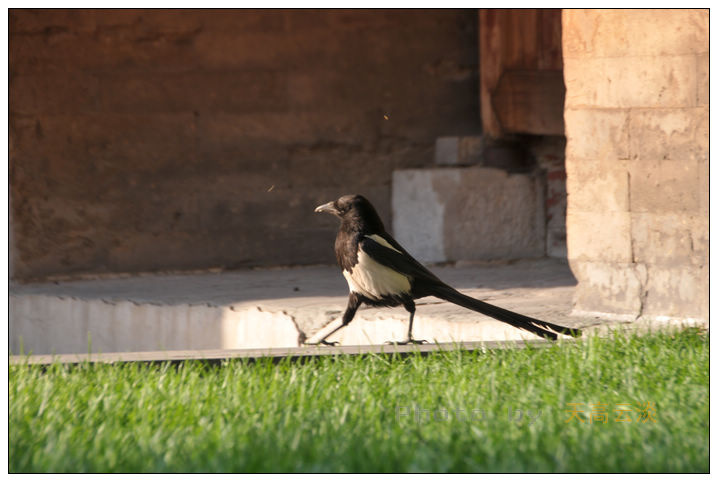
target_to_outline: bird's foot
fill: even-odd
[[[429,342],[426,340],[418,340],[411,338],[408,339],[403,341],[388,341],[384,343],[387,344],[406,345],[411,344],[425,344]]]

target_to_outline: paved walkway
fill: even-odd
[[[169,350],[214,350],[298,347],[306,339],[319,336],[338,322],[346,303],[348,288],[338,268],[321,266],[283,269],[263,269],[236,272],[169,275],[152,275],[10,286],[10,351],[38,354],[63,353],[111,352]],[[597,325],[602,320],[570,316],[575,281],[565,261],[544,259],[506,264],[467,264],[431,268],[441,279],[467,294],[520,313],[573,327]],[[442,343],[473,341],[536,339],[533,335],[452,304],[433,298],[425,298],[417,302],[414,332],[416,338]],[[382,344],[386,341],[404,339],[409,315],[401,308],[363,308],[358,311],[354,322],[330,339],[345,345]]]

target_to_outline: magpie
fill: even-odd
[[[318,206],[314,212],[334,214],[342,221],[335,241],[335,252],[338,263],[349,286],[350,293],[347,307],[342,318],[342,324],[316,342],[329,345],[337,343],[325,341],[329,336],[350,323],[361,304],[378,307],[393,307],[402,305],[409,313],[408,338],[397,344],[425,343],[425,340],[415,340],[412,335],[413,320],[416,308],[414,300],[428,296],[433,296],[483,314],[548,339],[556,340],[559,333],[576,337],[581,336],[581,331],[546,322],[510,311],[464,295],[442,281],[416,260],[396,241],[386,231],[382,222],[375,209],[367,199],[360,195],[345,195],[334,201]]]

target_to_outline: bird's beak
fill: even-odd
[[[338,215],[338,211],[335,205],[334,201],[327,203],[319,206],[315,208],[315,212],[319,213],[324,212],[330,213],[331,214]]]

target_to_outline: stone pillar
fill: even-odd
[[[578,282],[575,304],[575,312],[605,313],[629,319],[646,318],[708,319],[708,221],[709,19],[708,10],[565,10],[562,15],[564,67],[566,89],[565,120],[567,141],[566,160],[568,202],[567,207],[567,237],[569,262]]]

